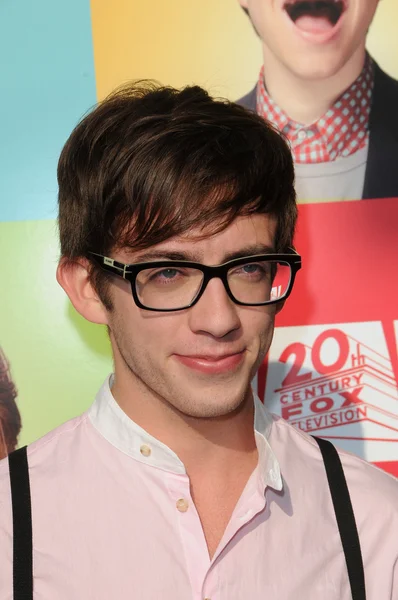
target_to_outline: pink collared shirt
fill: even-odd
[[[33,524],[34,570],[34,600],[348,600],[351,596],[344,558],[323,464],[315,440],[282,420],[269,414],[257,398],[255,402],[255,427],[259,461],[239,500],[214,557],[210,561],[201,524],[190,494],[189,481],[183,464],[172,451],[130,420],[113,399],[107,379],[89,411],[56,429],[29,447]],[[398,481],[354,456],[340,452],[350,490],[362,547],[368,600],[398,600]],[[8,460],[0,462],[0,600],[12,600],[12,526]]]

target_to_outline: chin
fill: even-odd
[[[294,75],[300,79],[310,81],[323,80],[331,78],[338,74],[341,69],[345,64],[344,57],[342,57],[340,52],[331,52],[318,56],[312,52],[305,56],[300,56],[299,60],[293,61],[285,60],[285,64]]]
[[[232,403],[227,401],[221,404],[216,402],[214,404],[208,403],[205,405],[198,403],[195,407],[191,407],[182,411],[186,416],[197,419],[219,419],[233,414],[238,411],[239,407],[243,404],[243,400],[241,400],[237,403]]]
[[[238,411],[244,405],[247,398],[247,389],[237,392],[236,390],[233,392],[218,390],[213,391],[207,390],[206,393],[195,396],[186,397],[184,402],[178,405],[174,405],[179,411],[189,417],[204,419],[225,417]]]

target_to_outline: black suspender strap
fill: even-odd
[[[11,453],[8,458],[12,501],[13,529],[14,542],[13,545],[13,578],[14,600],[33,600],[33,569],[32,526],[30,487],[27,454],[27,448],[26,446]]]
[[[363,563],[358,532],[349,492],[340,458],[337,451],[332,443],[327,440],[313,436],[319,446],[323,458],[341,540],[344,552],[353,600],[366,600],[365,581]]]

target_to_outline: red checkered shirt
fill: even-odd
[[[319,119],[310,125],[303,125],[292,120],[286,114],[272,99],[267,93],[264,82],[264,67],[262,67],[257,88],[257,112],[272,123],[286,135],[291,145],[295,161],[299,163],[319,163],[333,161],[341,157],[347,157],[367,145],[369,136],[369,118],[374,77],[374,62],[368,54],[364,67],[360,75],[348,89],[340,96],[329,110]]]

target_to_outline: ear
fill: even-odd
[[[239,3],[241,7],[242,8],[247,10],[248,9],[247,0],[238,0]]]
[[[68,296],[76,311],[88,321],[99,324],[108,324],[108,314],[106,309],[99,298],[90,282],[88,261],[84,259],[80,259],[75,262],[71,262],[61,258],[57,270],[57,280]]]

